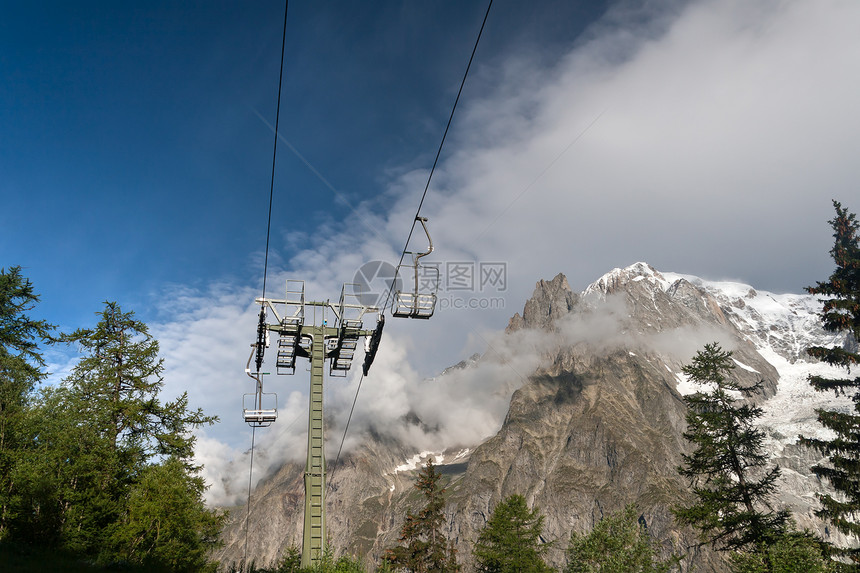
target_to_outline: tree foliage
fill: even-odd
[[[731,557],[732,573],[827,573],[834,572],[836,564],[826,556],[821,542],[810,534],[792,531],[773,540],[770,544],[757,546],[753,551],[741,551],[733,553]]]
[[[154,570],[195,571],[205,567],[208,550],[217,542],[224,515],[204,507],[205,484],[193,462],[193,428],[216,420],[188,408],[185,394],[170,402],[161,401],[163,363],[158,357],[158,344],[145,325],[114,303],[107,303],[95,327],[60,336],[60,340],[77,345],[83,354],[63,384],[33,392],[44,365],[36,345],[37,338],[48,339],[49,324],[25,317],[36,298],[16,268],[10,274],[0,273],[0,373],[3,393],[16,386],[15,401],[2,401],[6,432],[3,446],[0,502],[4,505],[0,534],[15,543],[56,549],[101,563],[125,563]]]
[[[544,546],[541,545],[541,536],[544,519],[537,508],[530,511],[523,495],[514,494],[497,505],[485,526],[480,533],[473,552],[477,565],[477,571],[485,573],[546,573],[553,570],[547,566],[542,557]]]
[[[81,329],[60,338],[79,347],[84,354],[62,387],[45,395],[42,416],[54,419],[40,440],[58,478],[56,502],[64,508],[61,533],[64,546],[80,553],[95,556],[101,561],[159,565],[178,571],[195,569],[204,563],[206,553],[216,541],[223,517],[205,507],[202,495],[206,487],[193,462],[193,428],[216,420],[187,408],[187,394],[167,403],[161,401],[163,362],[158,357],[159,346],[145,324],[135,319],[133,312],[123,312],[117,303],[107,302],[94,329]]]
[[[146,466],[142,469],[138,478],[129,489],[120,519],[108,528],[109,537],[105,541],[111,551],[114,560],[168,568],[173,571],[195,571],[205,564],[208,550],[217,544],[222,523],[219,514],[205,509],[202,494],[205,487],[202,478],[188,472],[183,462],[174,456],[159,463]]]
[[[288,547],[284,555],[270,567],[259,567],[253,562],[245,564],[234,564],[226,569],[229,573],[365,573],[366,569],[359,558],[343,555],[336,558],[331,547],[327,545],[324,549],[321,558],[314,564],[308,567],[301,567],[301,549],[295,546]],[[390,569],[384,566],[377,570],[377,573],[389,573]]]
[[[564,573],[665,573],[677,568],[678,558],[660,559],[657,554],[657,548],[652,545],[646,529],[637,518],[635,506],[629,505],[624,510],[605,517],[587,535],[572,533],[567,553],[568,564]]]
[[[760,383],[750,388],[743,388],[729,376],[734,367],[731,351],[724,351],[716,342],[706,345],[683,370],[690,380],[700,384],[700,391],[684,397],[688,408],[686,437],[696,448],[691,455],[682,454],[684,465],[677,470],[690,480],[696,499],[691,505],[677,507],[674,511],[679,522],[697,527],[705,539],[720,550],[748,548],[775,539],[785,532],[789,514],[784,510],[774,510],[770,503],[780,471],[778,466],[767,469],[768,459],[763,447],[764,433],[753,424],[761,414],[761,409],[751,403],[738,401],[740,395],[750,396],[760,391]]]
[[[158,358],[159,344],[149,333],[146,324],[135,319],[133,312],[123,312],[115,302],[107,302],[96,327],[92,329],[81,329],[61,337],[63,341],[78,345],[84,354],[66,382],[79,402],[81,414],[100,428],[101,436],[111,448],[121,452],[124,457],[145,462],[156,455],[176,457],[183,460],[190,460],[193,454],[194,439],[189,430],[215,421],[214,417],[204,416],[201,410],[189,411],[186,392],[172,402],[162,403],[158,396],[163,386],[163,360]]]
[[[818,477],[828,481],[839,495],[819,494],[822,506],[816,515],[828,520],[842,533],[856,537],[860,536],[860,526],[857,522],[860,515],[860,391],[860,378],[828,378],[814,375],[809,377],[810,384],[817,390],[850,395],[854,403],[854,412],[849,412],[821,409],[817,411],[818,421],[835,435],[832,439],[802,437],[801,442],[825,454],[828,458],[829,464],[813,466],[812,470]],[[837,267],[828,280],[806,288],[809,293],[823,296],[821,316],[824,329],[829,332],[847,334],[846,346],[830,348],[816,346],[808,349],[809,356],[849,370],[860,362],[860,355],[856,350],[860,334],[860,246],[858,242],[858,223],[855,216],[834,200],[836,215],[830,222],[833,229],[835,241],[830,253]],[[855,563],[860,564],[860,548],[843,550]]]
[[[445,523],[444,508],[444,490],[439,482],[442,476],[437,471],[431,457],[419,473],[415,486],[421,493],[426,501],[424,507],[416,513],[408,512],[399,539],[401,544],[387,550],[384,560],[395,570],[404,570],[414,573],[446,573],[459,571],[455,552],[442,531]]]
[[[13,267],[8,270],[0,269],[0,541],[12,533],[21,515],[26,516],[30,509],[27,496],[22,494],[18,481],[18,466],[26,456],[31,443],[27,408],[35,386],[45,375],[42,369],[45,365],[38,345],[50,341],[53,327],[45,321],[32,318],[29,314],[39,300],[30,281],[22,275],[20,267]]]

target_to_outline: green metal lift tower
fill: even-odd
[[[364,370],[366,374],[378,346],[384,321],[380,313],[375,330],[364,329],[362,319],[369,313],[379,313],[379,308],[361,304],[358,296],[347,293],[347,284],[343,287],[339,303],[309,301],[305,300],[304,281],[288,280],[284,300],[259,298],[255,301],[271,311],[276,322],[261,322],[261,335],[254,346],[260,351],[259,345],[269,346],[269,333],[277,334],[277,350],[276,365],[278,374],[294,374],[297,357],[308,358],[310,362],[310,381],[307,460],[304,477],[305,499],[302,556],[302,567],[308,567],[318,563],[322,556],[326,540],[325,496],[326,472],[324,446],[324,425],[323,406],[325,361],[330,360],[329,376],[345,377],[351,366],[359,339],[366,336],[371,337],[365,357]],[[254,407],[244,409],[245,421],[256,427],[268,425],[276,419],[276,407],[264,403],[266,394],[262,394],[262,377],[257,373],[257,392],[254,396]]]

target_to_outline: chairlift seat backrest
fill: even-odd
[[[244,421],[253,427],[268,427],[277,420],[277,410],[246,410],[244,413]]]

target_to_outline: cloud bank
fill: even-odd
[[[371,378],[364,382],[347,448],[370,423],[394,434],[407,431],[401,417],[413,411],[434,431],[401,437],[421,448],[424,440],[452,443],[486,435],[504,414],[511,392],[540,362],[539,355],[518,355],[514,364],[490,361],[439,379],[434,386],[421,380],[492,344],[505,346],[493,336],[529,295],[535,281],[565,271],[576,290],[611,268],[644,259],[659,269],[712,278],[735,278],[772,292],[796,291],[828,274],[830,197],[839,198],[851,209],[860,209],[860,165],[854,156],[859,125],[860,76],[851,73],[860,59],[860,2],[704,0],[629,11],[630,3],[613,9],[564,54],[554,59],[528,52],[479,68],[469,86],[421,215],[429,217],[438,262],[504,262],[508,273],[503,306],[492,309],[443,309],[430,321],[391,321]],[[175,292],[156,332],[167,360],[168,392],[189,391],[192,403],[222,417],[221,424],[202,433],[200,455],[214,484],[210,500],[235,494],[236,471],[251,439],[240,418],[241,393],[251,387],[242,370],[255,327],[254,289],[215,284],[207,291]],[[392,171],[380,201],[356,206],[352,220],[320,230],[320,239],[301,251],[288,251],[297,242],[284,230],[281,270],[269,276],[269,294],[277,297],[286,277],[303,278],[310,299],[334,299],[360,266],[370,260],[396,261],[427,176],[427,170]],[[295,377],[272,379],[268,388],[284,396],[280,422],[260,439],[260,470],[304,449],[303,437],[305,409],[306,378],[300,367]],[[358,381],[353,375],[345,385],[329,385],[332,418],[344,420]]]

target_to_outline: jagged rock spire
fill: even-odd
[[[570,286],[564,274],[560,273],[550,281],[541,280],[537,282],[533,295],[525,304],[523,314],[516,313],[510,320],[506,332],[512,332],[524,328],[549,328],[555,320],[569,313],[579,300],[579,296],[571,290]]]

